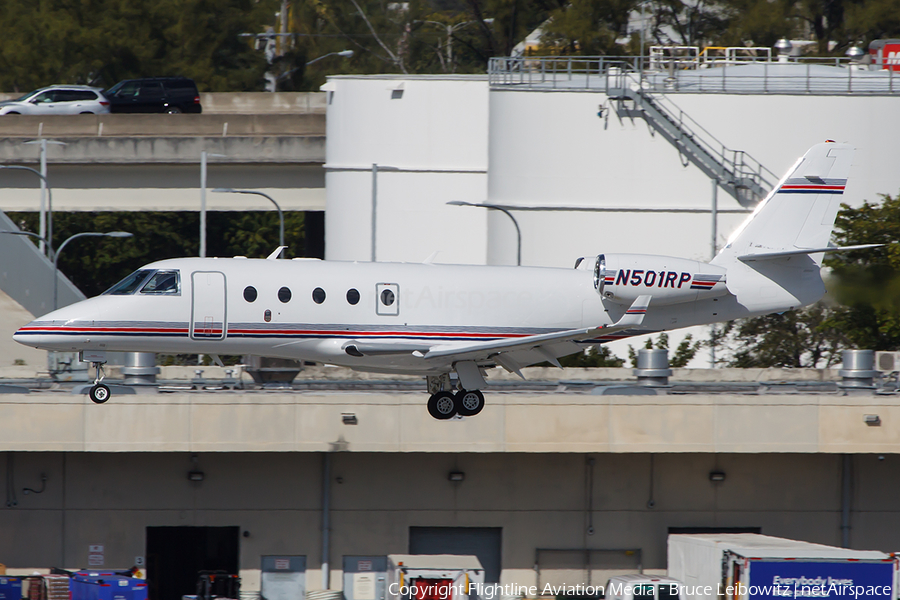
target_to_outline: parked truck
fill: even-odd
[[[876,551],[853,550],[756,534],[673,534],[668,536],[668,576],[682,582],[681,600],[708,600],[713,597],[731,600],[802,598],[831,598],[843,600],[878,599],[897,600],[898,560],[895,555]]]

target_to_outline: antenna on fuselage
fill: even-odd
[[[278,246],[267,258],[267,260],[277,260],[283,251],[283,250],[287,248],[287,246]]]

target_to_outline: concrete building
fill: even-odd
[[[803,376],[815,382],[778,394],[750,385],[745,392],[618,396],[589,394],[594,385],[558,382],[599,376],[579,371],[534,377],[533,389],[513,388],[500,376],[485,412],[475,418],[438,423],[426,414],[421,382],[359,377],[336,391],[324,369],[310,373],[302,391],[189,390],[185,380],[158,393],[120,394],[102,407],[63,388],[0,395],[0,448],[7,500],[0,508],[0,560],[15,574],[56,567],[148,567],[152,600],[175,600],[192,590],[198,569],[223,569],[241,574],[244,600],[263,594],[276,562],[290,572],[295,590],[342,590],[353,600],[345,577],[361,559],[375,564],[388,553],[477,553],[491,581],[524,584],[601,582],[614,571],[665,569],[665,535],[674,531],[751,531],[818,542],[889,551],[897,550],[900,437],[892,419],[900,418],[893,394],[843,394],[826,371],[751,373],[751,377],[776,381]],[[53,149],[62,206],[101,208],[159,206],[164,194],[173,210],[193,206],[200,150],[228,155],[221,167],[210,167],[210,186],[260,187],[298,211],[326,207],[327,258],[354,260],[426,260],[480,264],[515,264],[516,232],[506,213],[446,203],[500,204],[514,216],[522,232],[522,264],[571,266],[576,257],[612,251],[675,254],[705,261],[712,250],[711,178],[648,122],[621,88],[591,87],[591,76],[547,78],[548,68],[520,63],[518,68],[499,67],[488,77],[335,77],[326,86],[328,155],[322,154],[321,115],[302,121],[210,113],[191,123],[193,134],[105,116],[70,121],[84,130],[72,145]],[[900,189],[900,175],[890,168],[893,94],[674,93],[674,102],[716,140],[747,151],[770,170],[780,174],[813,143],[832,137],[860,148],[846,197],[852,204]],[[747,210],[718,185],[718,245]],[[10,177],[4,200],[38,195],[25,173]],[[20,155],[29,130],[0,147],[4,159],[33,164],[35,154]],[[35,374],[6,371],[6,377],[23,380]],[[95,176],[114,182],[106,189],[93,183]],[[630,379],[625,370],[609,378]],[[122,136],[105,139],[118,126]]]
[[[706,262],[746,217],[759,196],[741,201],[727,193],[727,178],[742,175],[725,172],[714,176],[698,165],[695,154],[764,174],[766,193],[809,147],[830,138],[858,148],[843,200],[852,206],[900,192],[900,175],[892,166],[894,139],[884,133],[900,127],[900,117],[892,108],[900,89],[891,72],[865,72],[843,67],[778,63],[679,66],[675,83],[665,81],[666,68],[639,74],[633,65],[610,61],[531,57],[493,60],[489,77],[330,76],[327,89],[328,139],[326,169],[327,258],[369,261],[372,250],[372,164],[390,165],[390,171],[377,174],[377,242],[379,260],[422,261],[437,251],[435,262],[481,264],[525,265],[571,267],[578,257],[616,252],[672,255]],[[614,353],[625,357],[628,344],[642,345],[642,338],[609,344]],[[447,204],[452,201],[499,206],[508,212]],[[707,336],[705,328],[692,328],[695,338]],[[698,141],[694,155],[687,140]],[[688,330],[675,334],[674,343]]]
[[[496,392],[480,417],[443,423],[428,417],[423,394],[402,392],[181,392],[119,396],[107,405],[95,406],[82,396],[48,391],[0,396],[0,451],[5,452],[6,506],[0,506],[0,560],[15,574],[50,567],[147,565],[156,598],[167,600],[181,594],[199,568],[240,571],[244,596],[253,597],[264,585],[263,564],[272,557],[302,558],[305,590],[324,589],[323,564],[332,590],[343,590],[343,558],[404,553],[478,552],[490,581],[536,585],[595,581],[625,570],[664,570],[666,533],[693,531],[748,531],[838,545],[847,527],[851,547],[889,551],[897,547],[900,438],[892,424],[900,416],[893,396],[805,393],[703,394],[616,396],[574,392]],[[866,415],[878,415],[880,426],[867,425]],[[172,561],[187,546],[193,557]],[[762,373],[777,380],[786,372]]]

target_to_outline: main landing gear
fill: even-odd
[[[485,404],[484,394],[480,391],[460,389],[454,393],[450,391],[451,387],[449,374],[435,377],[428,376],[428,388],[432,393],[427,403],[428,412],[434,419],[445,420],[458,416],[474,416],[481,412]]]

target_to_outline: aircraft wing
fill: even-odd
[[[456,360],[477,360],[498,353],[536,349],[549,345],[592,339],[603,335],[641,325],[650,300],[650,295],[639,296],[619,321],[610,325],[570,330],[506,340],[478,342],[462,346],[435,347],[423,355],[427,359],[452,357]]]
[[[435,345],[368,342],[350,342],[343,349],[352,356],[383,356],[393,354],[412,354],[427,361],[438,360],[457,362],[493,360],[511,372],[519,373],[521,366],[547,361],[560,366],[556,358],[582,349],[571,342],[591,340],[599,336],[639,326],[643,321],[651,296],[645,295],[637,298],[616,323],[599,327],[583,328],[517,338],[477,342],[462,345],[440,344]]]

